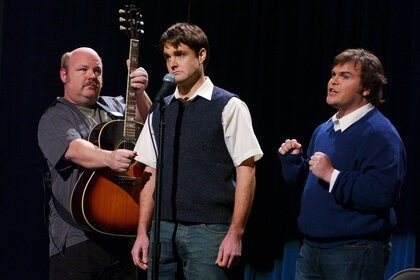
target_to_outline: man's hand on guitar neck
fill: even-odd
[[[137,105],[136,112],[136,121],[144,123],[147,117],[150,107],[152,103],[145,90],[148,84],[148,73],[142,66],[130,72],[129,74],[130,82],[130,86],[134,88],[136,92]],[[127,67],[129,70],[129,60],[126,60]]]
[[[88,141],[81,139],[75,139],[70,143],[68,148],[64,156],[66,160],[72,161],[72,162],[81,166],[88,169],[98,169],[107,167],[115,171],[119,172],[123,172],[127,171],[132,161],[137,154],[136,152],[129,150],[122,149],[118,149],[113,151],[105,150],[101,149]]]
[[[140,67],[132,71],[129,75],[130,79],[130,85],[134,88],[135,88],[137,93],[143,93],[147,87],[148,83],[148,74],[146,70],[142,67]],[[129,60],[126,61],[127,65],[127,66],[129,70]]]

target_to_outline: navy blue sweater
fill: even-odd
[[[319,151],[325,153],[330,159],[334,168],[341,171],[330,194],[328,189],[329,184],[315,177],[308,169],[308,164],[301,155],[292,155],[280,156],[282,164],[282,172],[286,181],[291,184],[304,184],[301,200],[301,208],[298,220],[299,228],[305,236],[305,242],[312,246],[328,248],[344,244],[352,240],[361,239],[372,239],[385,240],[389,238],[391,229],[396,223],[395,213],[392,207],[398,198],[406,170],[406,158],[404,146],[396,130],[390,122],[375,108],[343,132],[334,130],[332,120],[319,126],[315,131],[311,139],[307,154],[307,158]]]

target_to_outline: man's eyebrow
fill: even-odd
[[[90,66],[88,64],[80,63],[81,64],[77,64],[76,67],[81,68],[87,68]]]
[[[343,71],[338,73],[341,75],[345,74],[354,75],[354,73],[347,71]]]
[[[330,72],[333,73],[341,75],[347,74],[352,75],[354,75],[354,73],[348,71],[344,71],[338,72],[337,73],[333,70]]]

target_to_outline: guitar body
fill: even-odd
[[[143,176],[144,165],[138,162],[133,162],[128,171],[123,173],[115,172],[108,168],[95,171],[88,170],[83,172],[76,183],[71,197],[70,208],[73,218],[84,230],[93,230],[107,235],[126,236],[135,236],[137,227],[139,211],[139,193],[144,184],[148,179],[147,173]],[[123,135],[124,121],[116,120],[97,125],[91,132],[89,136],[89,141],[101,148],[107,150],[126,149],[133,150],[137,139],[142,129],[143,125],[139,123],[135,123],[135,139],[124,139]]]

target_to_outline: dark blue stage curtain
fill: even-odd
[[[104,80],[103,95],[125,95],[126,71],[125,60],[128,56],[128,39],[118,28],[118,10],[126,3],[136,4],[143,10],[145,34],[140,38],[140,63],[149,73],[148,96],[154,97],[166,72],[164,61],[157,47],[159,36],[167,27],[176,22],[189,20],[203,28],[210,40],[210,59],[206,72],[214,84],[237,94],[247,103],[252,116],[254,129],[265,155],[257,164],[257,187],[253,208],[244,237],[243,262],[247,279],[293,279],[295,254],[301,237],[295,221],[299,213],[299,191],[285,184],[281,176],[276,152],[280,144],[287,138],[297,138],[306,148],[314,128],[334,115],[334,110],[325,103],[326,89],[334,56],[346,48],[365,48],[376,54],[382,61],[388,81],[384,91],[386,102],[380,109],[396,127],[406,147],[408,159],[408,173],[397,209],[398,224],[395,230],[393,252],[387,274],[411,266],[420,267],[418,247],[415,243],[420,231],[420,171],[419,157],[420,129],[420,1],[414,0],[397,1],[345,0],[291,1],[225,0],[202,1],[196,0],[157,0],[149,1],[81,0],[46,1],[0,0],[0,90],[2,179],[0,201],[1,224],[0,229],[0,262],[2,279],[48,279],[48,232],[43,222],[44,204],[40,168],[41,160],[37,145],[37,125],[42,114],[55,98],[64,94],[59,77],[60,54],[81,46],[93,47],[101,56],[104,64]]]

